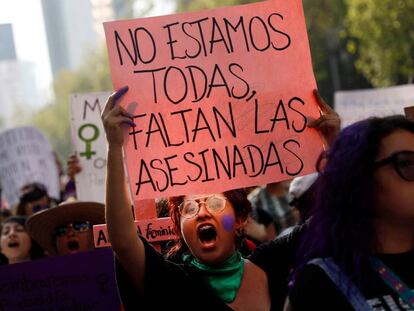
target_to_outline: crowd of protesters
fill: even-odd
[[[61,199],[51,198],[45,186],[38,182],[22,185],[19,203],[11,208],[2,200],[0,259],[2,265],[15,264],[52,256],[63,256],[93,250],[92,225],[106,223],[112,247],[116,255],[115,266],[119,294],[125,310],[160,310],[166,308],[191,310],[414,310],[414,297],[412,289],[414,285],[414,188],[414,123],[402,116],[365,119],[340,131],[340,120],[337,114],[314,92],[324,115],[308,124],[318,130],[329,148],[321,154],[317,167],[317,173],[255,188],[166,198],[158,201],[158,216],[171,216],[178,238],[165,246],[162,253],[157,252],[146,240],[137,235],[127,193],[122,152],[123,142],[121,124],[130,119],[130,115],[115,102],[128,90],[124,88],[110,97],[102,115],[108,142],[106,204],[76,201],[75,176],[82,170],[76,155],[69,156],[68,163],[67,182],[62,185]]]
[[[339,132],[341,123],[338,116],[316,93],[323,115],[309,124],[320,132],[329,148],[321,155],[317,165],[318,173],[295,180],[290,184],[290,199],[288,183],[284,182],[256,189],[249,195],[254,205],[252,212],[246,204],[247,193],[243,190],[220,193],[174,197],[169,199],[170,213],[179,237],[166,258],[154,251],[146,241],[136,235],[126,193],[125,176],[121,149],[123,142],[121,124],[131,122],[131,115],[115,103],[128,90],[124,88],[110,96],[102,116],[107,134],[108,145],[106,218],[111,242],[116,255],[118,287],[124,306],[132,310],[140,309],[175,307],[186,310],[413,310],[414,297],[411,289],[414,285],[414,276],[412,265],[414,258],[414,216],[412,188],[414,179],[414,124],[401,115],[363,120]],[[246,259],[240,253],[240,236],[243,228],[258,245]],[[161,290],[164,299],[157,299]]]
[[[307,126],[318,131],[326,147],[320,156],[313,174],[246,189],[160,198],[157,202],[158,217],[171,217],[177,237],[162,246],[162,251],[158,251],[136,231],[128,190],[123,151],[125,126],[134,126],[132,115],[118,104],[129,88],[124,86],[109,97],[102,114],[107,143],[105,203],[77,201],[75,178],[83,170],[76,155],[68,156],[66,173],[56,155],[56,164],[62,180],[60,198],[51,198],[45,185],[37,181],[22,185],[18,205],[10,206],[0,196],[0,264],[2,269],[35,260],[94,251],[93,225],[106,224],[109,238],[114,254],[114,270],[120,299],[125,310],[312,310],[414,310],[414,122],[400,115],[365,119],[342,129],[339,115],[313,90],[322,115],[317,119],[306,119]]]
[[[106,204],[76,201],[74,178],[82,169],[76,156],[72,155],[68,160],[68,181],[63,185],[61,199],[51,198],[43,184],[37,182],[22,185],[19,203],[14,207],[9,207],[2,201],[1,244],[0,264],[15,264],[52,256],[63,256],[93,250],[92,225],[106,222],[111,243],[116,256],[115,267],[119,294],[125,310],[160,310],[166,308],[185,310],[414,310],[414,272],[412,264],[414,259],[414,123],[401,116],[365,119],[340,131],[339,116],[315,93],[324,115],[309,124],[320,132],[329,148],[322,153],[318,162],[317,173],[251,189],[239,189],[219,193],[173,197],[157,201],[159,216],[171,215],[178,239],[168,242],[162,253],[157,252],[145,239],[137,235],[126,188],[122,149],[123,140],[120,124],[131,117],[116,102],[128,89],[123,89],[110,97],[102,116],[109,146],[107,166]]]

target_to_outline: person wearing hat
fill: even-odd
[[[89,251],[94,250],[92,226],[96,224],[100,224],[105,223],[104,208],[104,204],[93,202],[77,202],[66,202],[54,207],[39,212],[32,215],[27,222],[27,229],[29,233],[47,252],[51,256],[58,256],[74,254],[80,252]]]

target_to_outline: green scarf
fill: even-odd
[[[234,301],[240,286],[244,270],[244,260],[238,251],[231,256],[219,267],[213,267],[205,265],[199,262],[194,258],[189,262],[198,269],[202,271],[205,278],[210,286],[217,295],[223,300],[227,303]]]

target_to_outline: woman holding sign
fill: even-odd
[[[301,263],[294,279],[294,285],[290,293],[291,310],[414,310],[414,224],[414,124],[401,116],[368,119],[354,124],[343,130],[326,156],[326,165],[321,171],[321,176],[315,204],[316,209],[302,241],[300,253]]]
[[[200,195],[191,195],[170,199],[171,213],[180,239],[175,250],[180,254],[184,253],[182,264],[175,264],[165,259],[144,240],[138,236],[131,211],[125,178],[122,153],[123,140],[122,125],[133,126],[132,116],[115,102],[128,90],[124,88],[110,96],[102,115],[108,143],[106,207],[106,218],[109,237],[118,260],[117,269],[118,285],[125,310],[157,310],[168,309],[191,310],[270,310],[271,302],[266,273],[248,260],[243,259],[237,249],[237,241],[251,207],[245,193],[240,190],[228,191],[224,193]]]

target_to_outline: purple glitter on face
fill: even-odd
[[[222,223],[225,230],[229,232],[233,231],[234,227],[234,217],[231,215],[224,215],[222,219]]]

